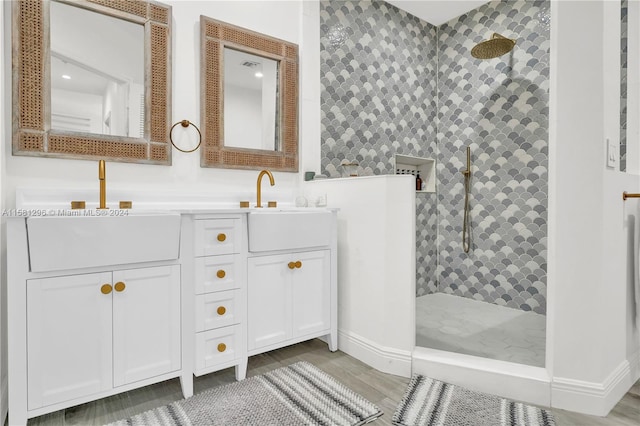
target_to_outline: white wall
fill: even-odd
[[[11,98],[10,63],[7,59],[7,52],[10,52],[10,10],[6,1],[0,7],[0,23],[2,23],[2,30],[0,30],[0,57],[2,61],[0,68],[0,101],[0,121],[0,137],[5,141],[11,141]],[[7,364],[7,335],[6,326],[7,322],[6,297],[6,240],[5,235],[6,221],[2,220],[0,226],[0,281],[3,285],[0,285],[0,423],[4,424],[8,409],[7,376],[8,369]],[[5,172],[6,157],[4,151],[0,150],[0,207],[5,205],[6,192],[5,187],[6,183]]]
[[[200,126],[199,41],[199,16],[203,15],[256,31],[298,44],[300,49],[300,118],[299,122],[300,170],[319,170],[320,158],[319,103],[319,7],[317,1],[187,1],[173,0],[163,2],[173,7],[172,82],[172,122],[188,119]],[[129,189],[150,192],[167,192],[209,194],[213,197],[234,200],[255,199],[255,184],[258,172],[205,168],[200,167],[199,151],[187,154],[173,150],[173,166],[142,165],[107,162],[108,191]],[[10,138],[5,134],[3,152],[7,162],[3,172],[7,186],[7,200],[4,207],[14,207],[15,187],[24,186],[46,188],[85,188],[98,199],[97,161],[50,159],[12,156]],[[264,185],[263,197],[281,202],[292,202],[303,173],[274,173],[276,186]],[[174,132],[174,140],[179,146],[192,147],[190,139],[193,135],[179,127]],[[3,49],[6,71],[10,66],[10,49]],[[8,71],[4,79],[11,78]],[[9,98],[4,96],[8,106]]]
[[[619,130],[619,5],[614,2],[561,2],[552,2],[552,59],[550,124],[549,297],[547,366],[552,376],[552,406],[604,416],[638,377],[630,367],[629,354],[638,350],[637,340],[630,335],[632,323],[627,296],[633,285],[633,234],[637,217],[637,210],[633,201],[622,202],[622,191],[637,191],[640,185],[638,176],[626,174],[605,167],[605,138],[617,141]]]
[[[384,175],[377,176],[310,181],[304,185],[304,195],[312,202],[325,195],[328,206],[338,208],[338,325],[339,349],[384,372],[409,377],[411,373],[411,353],[415,345],[415,183],[413,175]]]

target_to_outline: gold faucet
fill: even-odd
[[[257,181],[257,202],[255,207],[258,208],[262,208],[261,203],[261,182],[262,178],[265,174],[268,175],[270,181],[270,185],[274,187],[275,183],[274,178],[271,172],[267,170],[262,170],[258,176]]]
[[[106,168],[104,160],[99,160],[99,176],[100,188],[99,205],[99,209],[106,209]]]

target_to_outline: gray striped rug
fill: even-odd
[[[413,375],[403,398],[392,418],[392,424],[400,426],[463,426],[552,426],[556,424],[552,413],[543,409],[495,396],[473,391],[457,386],[419,375]]]
[[[221,425],[230,426],[243,425],[362,425],[384,414],[376,406],[309,363],[299,362],[289,366],[280,368],[265,374],[209,390],[189,398],[111,424],[111,426],[196,426]]]

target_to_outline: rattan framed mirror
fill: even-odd
[[[257,170],[268,168],[275,171],[298,172],[298,45],[258,33],[207,17],[200,16],[201,44],[201,118],[203,138],[201,154],[201,167],[212,167]],[[276,149],[258,149],[225,145],[225,48],[247,53],[277,62],[277,105],[275,117]]]
[[[170,127],[171,97],[171,7],[154,1],[132,0],[55,0],[55,3],[64,4],[116,20],[129,22],[141,26],[140,34],[143,39],[143,74],[142,93],[138,97],[139,108],[137,125],[139,129],[136,133],[115,135],[110,132],[111,114],[101,117],[107,132],[69,130],[62,128],[52,128],[52,81],[51,72],[54,53],[51,49],[51,11],[53,0],[23,0],[13,2],[12,17],[13,140],[12,145],[13,155],[77,159],[104,159],[112,161],[167,165],[171,165],[171,146],[168,133]],[[102,35],[109,42],[112,37]]]

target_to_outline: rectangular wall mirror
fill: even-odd
[[[79,1],[58,0],[26,0],[13,3],[13,87],[14,103],[13,155],[22,155],[82,159],[104,159],[115,161],[171,165],[171,152],[168,135],[171,110],[170,46],[171,42],[171,7],[160,3],[148,1],[90,0]]]
[[[246,169],[261,169],[266,168],[277,171],[298,172],[298,50],[297,45],[257,33],[206,17],[201,16],[201,104],[203,143],[201,154],[201,166]]]

